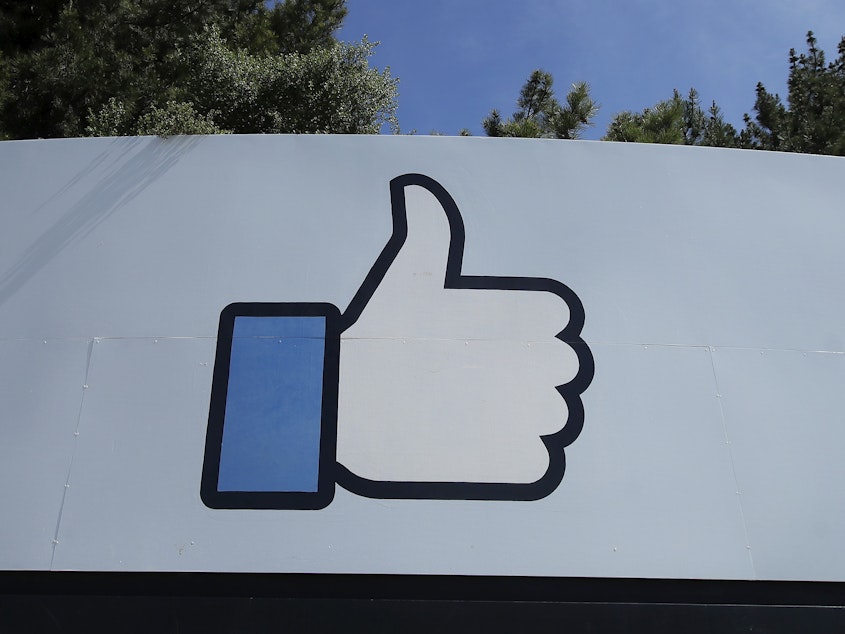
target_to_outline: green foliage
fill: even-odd
[[[483,120],[482,124],[487,135],[493,137],[517,137],[571,139],[579,138],[584,129],[591,125],[600,107],[592,100],[587,82],[578,82],[572,85],[566,97],[565,104],[561,104],[554,95],[552,75],[540,70],[535,70],[521,89],[517,104],[518,110],[507,120],[503,121],[499,112],[495,109]]]
[[[751,148],[821,154],[845,155],[845,37],[839,42],[837,58],[832,62],[826,63],[824,51],[819,48],[811,30],[807,35],[807,52],[798,56],[793,48],[789,52],[788,102],[785,106],[778,95],[769,93],[761,83],[757,84],[753,118],[745,114],[745,127],[741,135],[742,146]]]
[[[366,41],[356,44],[339,44],[333,35],[346,14],[345,0],[288,0],[268,7],[260,0],[87,0],[46,0],[38,3],[11,0],[0,5],[0,133],[12,138],[79,136],[87,134],[189,133],[230,131],[245,132],[377,132],[382,123],[395,125],[396,81],[388,73],[369,68],[368,61],[375,45]]]
[[[733,125],[724,121],[724,118],[721,110],[714,100],[705,116],[704,123],[700,138],[696,144],[699,145],[715,147],[738,147],[739,141],[739,135]]]
[[[740,132],[724,120],[721,110],[714,101],[706,112],[701,108],[698,96],[694,88],[684,100],[676,91],[672,97],[638,113],[627,111],[617,114],[608,127],[604,140],[734,147],[809,153],[845,155],[845,37],[840,41],[837,59],[829,64],[810,31],[807,36],[808,53],[797,55],[794,49],[789,54],[788,102],[784,105],[779,95],[769,93],[761,83],[757,84],[753,119],[747,113],[744,117],[745,128]]]
[[[233,48],[243,48],[254,54],[272,54],[296,52],[304,53],[318,47],[329,46],[335,43],[334,32],[339,29],[347,13],[345,0],[289,0],[278,2],[269,7],[264,3],[243,0],[235,13],[236,19],[215,22],[225,39],[230,42]]]
[[[365,40],[358,44],[335,43],[303,53],[294,52],[275,55],[252,55],[243,50],[231,50],[216,29],[211,28],[184,53],[184,62],[189,71],[184,88],[184,99],[190,98],[199,112],[214,113],[215,123],[236,133],[264,132],[271,133],[377,133],[384,122],[395,127],[396,83],[387,70],[381,73],[368,67],[368,59],[375,45]]]
[[[280,52],[290,52],[305,53],[315,48],[331,46],[335,41],[333,34],[341,25],[347,13],[344,0],[290,0],[287,2],[275,5],[268,13],[269,28],[273,32]]]
[[[2,111],[4,104],[9,99],[9,80],[10,70],[7,62],[5,61],[2,53],[0,53],[0,111]],[[6,133],[2,124],[2,120],[0,120],[0,140],[4,140],[8,138]]]
[[[699,145],[726,147],[736,147],[738,140],[738,136],[733,126],[725,122],[720,109],[714,101],[707,112],[702,109],[697,91],[693,87],[685,100],[676,89],[672,97],[638,113],[627,111],[618,114],[610,121],[604,140],[623,142]]]
[[[166,101],[167,87],[179,82],[184,72],[172,63],[175,54],[202,25],[221,16],[229,16],[233,4],[225,0],[151,0],[141,3],[128,0],[88,0],[75,3],[52,0],[36,3],[12,0],[3,4],[0,13],[0,45],[10,61],[9,98],[0,112],[3,127],[15,138],[77,136],[83,134],[89,110],[98,111],[112,96],[138,110],[146,109],[156,100]]]
[[[98,112],[89,118],[89,123],[85,131],[88,136],[155,135],[164,137],[183,134],[218,134],[231,132],[218,127],[212,118],[219,113],[211,112],[204,114],[197,113],[192,102],[183,102],[169,101],[161,108],[155,105],[151,106],[139,119],[133,120],[122,103],[113,98]]]
[[[138,135],[146,135],[171,136],[181,134],[217,134],[230,132],[218,127],[213,120],[214,111],[204,115],[196,112],[192,102],[179,102],[169,101],[162,109],[154,105],[139,119],[136,130]]]
[[[672,99],[661,101],[652,107],[646,108],[640,113],[624,111],[616,115],[610,123],[604,140],[628,142],[678,144],[684,143],[683,119],[684,110],[683,103],[677,91]]]

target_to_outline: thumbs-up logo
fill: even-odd
[[[561,483],[565,468],[565,448],[579,436],[585,416],[580,396],[593,378],[593,357],[580,335],[585,315],[578,297],[560,281],[542,278],[463,275],[464,225],[456,203],[441,185],[425,175],[407,174],[390,181],[393,233],[344,313],[329,303],[251,303],[230,305],[221,312],[201,492],[205,504],[213,508],[323,508],[333,500],[335,483],[354,493],[374,498],[497,500],[535,500],[547,496]]]

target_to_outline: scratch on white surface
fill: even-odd
[[[743,530],[745,542],[752,573],[754,579],[758,578],[757,572],[755,566],[746,517],[745,516],[742,493],[738,479],[732,444],[728,432],[727,424],[724,412],[723,402],[713,355],[715,348],[707,346],[707,350],[713,375],[720,416],[722,423],[725,440],[730,460],[732,473]]]
[[[91,366],[94,345],[99,342],[99,338],[94,338],[89,341],[84,378],[83,383],[80,387],[80,403],[78,408],[76,425],[74,431],[73,448],[67,474],[64,485],[52,543],[52,549],[50,565],[50,569],[53,570],[53,563],[55,559],[56,549],[59,544],[59,534],[67,493],[70,487],[70,480],[80,433],[79,427],[81,422],[85,396],[89,384],[88,380]]]

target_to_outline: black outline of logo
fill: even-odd
[[[564,449],[575,441],[584,426],[584,410],[581,396],[592,380],[595,369],[592,354],[580,335],[584,322],[584,308],[574,292],[561,282],[546,278],[475,276],[462,275],[465,232],[459,209],[449,193],[434,179],[420,174],[407,174],[390,180],[393,227],[392,235],[343,314],[333,305],[325,303],[239,303],[229,305],[221,312],[201,488],[202,501],[211,508],[318,509],[327,506],[333,499],[335,482],[349,491],[365,497],[387,499],[538,500],[552,493],[562,481],[566,465]],[[451,234],[443,288],[483,290],[541,291],[553,293],[566,302],[570,312],[569,323],[555,337],[571,346],[577,355],[579,366],[576,376],[569,382],[555,388],[564,400],[568,410],[567,420],[560,432],[540,437],[549,454],[549,467],[541,478],[532,483],[374,481],[357,476],[336,460],[337,418],[340,336],[359,318],[403,246],[408,233],[405,188],[414,185],[423,187],[435,196],[446,213]],[[314,493],[217,491],[234,317],[241,316],[322,316],[326,318],[326,340],[318,491]]]

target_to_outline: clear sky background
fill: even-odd
[[[506,117],[513,113],[520,88],[534,69],[540,68],[554,75],[556,94],[562,99],[573,81],[584,80],[590,84],[593,98],[602,105],[596,123],[583,138],[599,139],[613,115],[622,110],[640,110],[670,96],[676,87],[685,96],[691,86],[698,90],[705,108],[715,99],[730,122],[740,129],[743,113],[752,111],[758,80],[785,100],[789,48],[806,51],[805,32],[813,30],[829,61],[836,57],[838,44],[845,31],[845,0],[346,0],[349,12],[339,38],[350,42],[365,36],[381,43],[370,63],[378,68],[389,66],[393,75],[400,78],[398,115],[402,132],[457,134],[464,127],[482,136],[481,120],[495,107]]]

